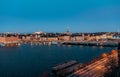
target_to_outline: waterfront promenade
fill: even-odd
[[[109,71],[109,68],[113,66],[108,65],[108,64],[110,61],[110,59],[113,59],[117,62],[118,61],[117,56],[118,56],[116,52],[114,53],[112,53],[112,54],[108,56],[93,63],[89,65],[88,65],[85,67],[81,69],[80,69],[77,71],[67,76],[68,77],[104,77],[104,74]],[[117,63],[116,62],[116,64],[117,64]]]
[[[82,42],[76,41],[66,41],[62,42],[62,44],[67,45],[77,45],[90,46],[98,46],[111,47],[117,47],[118,45],[119,44],[115,42],[105,41],[107,42],[97,41],[80,41]]]

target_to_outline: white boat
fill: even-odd
[[[55,45],[59,43],[57,42],[52,42],[50,43],[54,45],[55,43]]]
[[[6,44],[0,43],[0,46],[4,47],[5,45]]]

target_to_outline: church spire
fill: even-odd
[[[69,35],[70,34],[70,30],[68,25],[66,33],[67,34]]]

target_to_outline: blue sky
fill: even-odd
[[[0,0],[0,32],[33,32],[38,31],[41,29],[45,32],[65,32],[68,25],[71,31],[72,32],[90,32],[109,31],[117,31],[118,28],[120,28],[120,0]]]

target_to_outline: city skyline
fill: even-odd
[[[0,32],[35,32],[40,30],[41,28],[43,31],[44,32],[65,32],[67,27],[69,26],[71,32],[113,32],[117,31],[120,27],[120,5],[120,1],[118,0],[90,0],[86,0],[82,1],[78,0],[71,1],[73,0],[58,0],[60,1],[52,0],[33,0],[35,1],[29,0],[25,0],[27,1],[21,0],[14,0],[8,1],[10,0],[3,0],[5,1],[0,1]]]

